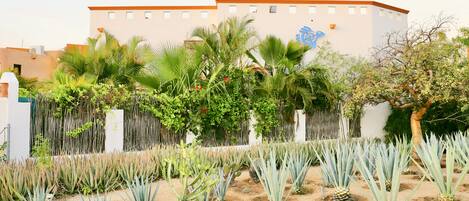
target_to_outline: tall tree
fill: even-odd
[[[465,94],[463,74],[467,71],[467,67],[463,68],[461,46],[446,37],[445,33],[450,22],[451,18],[440,18],[430,26],[420,26],[401,33],[393,33],[388,35],[384,46],[376,51],[373,67],[365,70],[357,80],[353,88],[352,95],[346,104],[350,112],[358,110],[365,104],[375,104],[387,102],[395,109],[412,109],[410,120],[413,144],[419,144],[422,140],[421,120],[433,104],[437,102],[442,103],[461,99]]]

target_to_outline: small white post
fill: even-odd
[[[105,130],[105,152],[107,153],[118,152],[122,152],[124,148],[124,111],[122,110],[111,110],[106,113]]]
[[[186,144],[190,144],[194,142],[196,140],[196,136],[192,131],[188,131],[186,134]]]
[[[295,110],[294,118],[295,120],[295,142],[300,143],[304,143],[306,140],[306,116],[304,111],[302,110]]]
[[[253,111],[251,109],[250,113],[249,130],[249,145],[258,145],[262,143],[262,137],[261,135],[257,135],[255,128],[256,123],[257,125],[257,121],[256,119]]]
[[[19,103],[18,100],[19,83],[14,73],[6,72],[2,74],[0,79],[0,83],[4,83],[8,84],[7,91],[7,97],[0,97],[0,131],[9,126],[9,135],[7,139],[8,143],[9,155],[9,159],[16,161],[21,161],[26,159],[30,157],[30,103]]]

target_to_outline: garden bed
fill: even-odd
[[[243,171],[240,177],[237,177],[232,185],[229,189],[226,197],[226,201],[267,201],[267,195],[260,183],[255,183],[250,179],[248,171]],[[305,181],[305,193],[301,195],[290,195],[287,200],[292,201],[330,200],[333,189],[324,187],[322,185],[320,168],[318,166],[310,168]],[[428,181],[424,181],[412,197],[411,201],[430,201],[437,200],[438,190],[435,185]],[[350,189],[353,197],[358,201],[373,201],[372,194],[365,182],[357,176],[351,185]],[[407,197],[412,194],[413,189],[418,185],[419,181],[414,174],[401,176],[401,189],[399,193],[399,200],[406,200]],[[177,201],[175,195],[166,181],[161,181],[152,185],[158,187],[157,199],[167,201]],[[456,194],[459,201],[469,200],[469,177],[466,178]],[[105,194],[109,201],[124,201],[128,196],[128,190],[121,190]],[[58,201],[81,201],[81,196],[73,196],[60,199]],[[291,186],[291,181],[287,186],[287,192]],[[178,181],[173,180],[174,184]],[[454,178],[459,177],[456,174]]]

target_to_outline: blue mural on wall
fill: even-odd
[[[296,36],[296,40],[301,43],[309,46],[312,48],[316,48],[318,39],[319,39],[325,36],[325,33],[321,31],[313,31],[310,27],[306,26],[303,26],[299,31],[299,32]]]

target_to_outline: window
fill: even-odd
[[[126,18],[129,19],[134,19],[134,12],[130,11],[127,11],[126,14]]]
[[[336,12],[336,7],[334,6],[329,6],[328,9],[328,13],[331,14],[335,14]]]
[[[367,9],[368,11],[367,7],[361,7],[360,10],[361,15],[366,15],[367,13]]]
[[[384,9],[379,9],[379,16],[384,16],[385,14],[385,13]]]
[[[270,6],[269,11],[269,13],[277,13],[277,6]]]
[[[185,19],[186,19],[190,18],[190,14],[189,11],[183,11],[182,14],[182,18]]]
[[[19,74],[17,75],[21,75],[21,69],[22,65],[18,64],[13,64],[13,70]]]
[[[169,11],[164,11],[163,14],[164,19],[168,19],[171,18],[171,12]]]
[[[316,9],[317,11],[316,6],[309,6],[308,8],[308,12],[311,14],[316,13]]]
[[[115,17],[115,12],[108,12],[108,19],[112,19],[110,20],[115,19],[116,15]]]
[[[207,11],[201,11],[200,14],[201,14],[201,18],[205,19],[208,18],[209,12]]]
[[[356,7],[354,6],[350,6],[348,9],[348,11],[350,15],[354,15],[355,13]]]
[[[237,7],[234,5],[230,5],[229,8],[229,13],[236,13],[237,11]]]
[[[297,7],[295,6],[289,6],[289,13],[293,14],[297,12]]]
[[[252,5],[250,6],[249,7],[249,12],[252,13],[257,13],[257,6],[253,5]]]
[[[147,19],[151,19],[152,17],[152,12],[150,11],[145,11],[144,14],[144,18]]]

